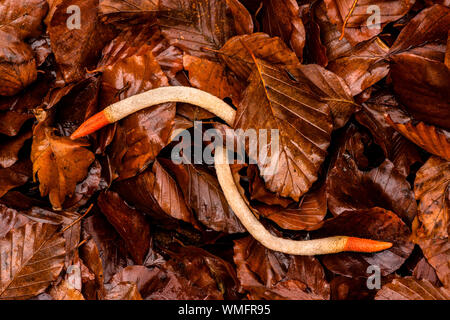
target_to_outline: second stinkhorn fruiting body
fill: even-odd
[[[376,252],[390,248],[393,243],[345,236],[336,236],[319,239],[299,241],[281,238],[271,234],[254,215],[242,197],[235,184],[228,161],[226,149],[218,145],[215,151],[215,168],[219,183],[228,203],[243,225],[252,236],[268,249],[294,255],[313,255],[337,253],[345,251],[364,252]],[[225,121],[228,125],[233,126],[236,112],[233,108],[220,99],[206,92],[191,87],[176,86],[156,88],[128,98],[109,106],[87,120],[70,136],[73,140],[94,132],[108,124],[113,123],[139,110],[155,105],[170,102],[184,102],[204,108]]]

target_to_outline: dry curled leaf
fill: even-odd
[[[94,154],[85,148],[88,144],[77,141],[74,141],[67,137],[58,137],[52,128],[46,127],[44,123],[40,123],[35,128],[33,134],[33,141],[31,155],[31,160],[33,163],[33,177],[37,177],[39,181],[39,188],[42,196],[49,195],[50,201],[55,209],[61,209],[65,199],[73,194],[77,183],[85,178],[89,167],[94,160]]]

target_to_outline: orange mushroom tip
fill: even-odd
[[[344,251],[363,252],[369,253],[382,251],[383,250],[388,249],[392,247],[392,243],[359,238],[353,237],[348,237],[347,241],[344,248]]]
[[[73,141],[74,140],[79,138],[90,134],[111,123],[108,119],[103,111],[96,114],[88,119],[83,123],[81,125],[70,137]]]

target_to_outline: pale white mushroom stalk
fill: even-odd
[[[224,147],[218,146],[215,151],[215,167],[218,180],[228,203],[242,224],[253,237],[268,249],[294,255],[313,255],[337,253],[344,251],[367,252],[377,252],[391,247],[392,243],[345,236],[337,236],[311,240],[297,241],[278,237],[271,234],[254,215],[247,205],[238,190],[232,175],[228,160],[228,155]],[[111,105],[87,120],[72,134],[71,138],[76,139],[94,132],[102,127],[120,120],[133,113],[145,108],[162,103],[173,102],[183,102],[198,106],[214,114],[225,121],[229,125],[233,127],[236,113],[234,109],[220,99],[206,92],[191,87],[173,86],[158,88],[133,96]]]

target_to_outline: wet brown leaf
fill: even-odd
[[[133,178],[121,181],[114,186],[117,191],[129,202],[145,212],[157,218],[163,219],[169,216],[196,225],[196,220],[191,211],[186,204],[183,194],[175,180],[160,163],[157,159],[153,165],[152,170],[148,169],[142,173]]]
[[[54,282],[63,268],[65,252],[64,245],[64,240],[61,234],[56,233],[56,227],[52,225],[39,223],[30,222],[20,228],[11,230],[0,242],[0,253],[3,263],[0,271],[2,275],[0,283],[0,299],[26,299],[37,295],[45,290],[53,280]]]
[[[273,221],[281,227],[290,230],[314,230],[321,227],[321,223],[327,212],[327,203],[325,189],[326,188],[322,187],[316,190],[307,192],[300,200],[300,204],[296,207],[283,208],[279,206],[274,206],[256,205],[255,207],[261,215]]]
[[[127,205],[125,201],[124,202],[116,192],[106,191],[101,193],[97,201],[97,203],[101,210],[108,220],[115,228],[124,240],[131,255],[136,263],[141,264],[143,263],[149,249],[150,241],[150,227],[143,214]]]
[[[385,59],[389,51],[389,49],[383,41],[377,37],[356,47],[343,57],[340,57],[333,61],[329,62],[327,68],[335,73],[343,79],[349,87],[353,96],[355,96],[384,78],[389,73],[389,63]]]
[[[50,294],[54,300],[85,300],[81,292],[71,287],[70,286],[66,280],[63,280],[58,286],[54,287],[50,290]]]
[[[385,157],[392,161],[396,169],[405,177],[409,174],[411,165],[421,161],[417,147],[412,143],[406,139],[398,132],[390,126],[389,122],[385,119],[384,115],[392,109],[398,108],[398,105],[393,96],[387,93],[381,92],[376,94],[363,104],[361,111],[356,114],[357,121],[369,129],[375,141],[383,150]]]
[[[433,156],[418,170],[414,184],[414,190],[416,199],[420,201],[418,207],[418,212],[413,225],[413,230],[415,238],[432,239],[439,239],[448,238],[450,227],[450,162],[434,156]]]
[[[184,55],[183,60],[184,69],[189,72],[189,81],[192,86],[212,94],[222,99],[227,97],[232,99],[233,103],[236,104],[239,102],[240,94],[245,88],[243,84],[221,64],[203,58],[199,58],[192,56]]]
[[[8,33],[0,29],[0,96],[11,96],[16,94],[37,79],[37,73],[36,64],[33,53],[28,45],[23,42],[13,34]]]
[[[405,1],[369,0],[369,1],[356,2],[356,5],[352,11],[354,0],[324,0],[327,10],[327,14],[331,21],[341,30],[345,23],[345,37],[353,46],[360,42],[370,39],[380,33],[386,24],[397,20],[407,13],[414,3],[412,0]],[[373,26],[376,22],[372,21],[370,24],[370,18],[375,12],[368,9],[373,5],[377,5],[380,15],[380,27]]]
[[[421,122],[418,123],[400,111],[396,110],[395,112],[387,111],[385,118],[388,123],[405,137],[420,147],[433,154],[441,157],[447,160],[450,160],[450,132],[441,128]]]
[[[18,154],[20,150],[23,146],[26,141],[32,137],[32,133],[30,130],[11,139],[8,139],[0,148],[0,168],[6,168],[10,167],[19,160]]]
[[[106,294],[104,298],[106,300],[142,300],[142,298],[137,288],[136,284],[129,282],[120,282],[110,288],[108,288]]]
[[[371,209],[355,211],[348,211],[343,213],[337,217],[325,221],[323,227],[313,233],[314,238],[327,236],[344,235],[376,240],[392,242],[394,246],[389,249],[376,253],[371,254],[347,252],[329,255],[325,255],[320,259],[327,269],[337,274],[350,277],[367,277],[373,274],[367,272],[368,266],[375,265],[379,267],[381,275],[385,276],[399,269],[411,253],[415,244],[409,242],[410,230],[400,218],[392,212],[376,207]]]
[[[316,258],[309,256],[294,256],[268,250],[250,236],[235,241],[234,250],[234,261],[237,266],[237,273],[241,285],[249,294],[249,299],[305,300],[327,300],[330,296],[330,289],[323,268]]]
[[[162,165],[168,168],[168,171],[172,173],[182,191],[187,204],[195,213],[197,218],[201,223],[210,228],[217,231],[221,231],[227,233],[232,233],[245,232],[244,228],[229,206],[221,189],[216,177],[207,171],[204,167],[190,164],[174,164],[172,161],[161,159]]]
[[[393,88],[400,102],[404,104],[406,108],[417,120],[421,120],[444,128],[450,131],[450,83],[448,80],[450,77],[450,71],[444,63],[408,53],[394,55],[391,59],[391,68],[390,75],[392,79]]]
[[[416,214],[417,208],[415,197],[410,185],[404,176],[397,171],[392,162],[386,159],[383,163],[369,171],[363,171],[359,169],[354,154],[355,150],[351,139],[355,134],[350,129],[347,133],[349,137],[338,153],[337,158],[333,163],[329,170],[326,183],[327,187],[327,196],[329,209],[334,215],[338,215],[345,211],[350,210],[368,209],[377,206],[393,211],[401,217],[406,223],[411,223]]]
[[[52,50],[57,63],[61,69],[64,79],[67,83],[83,79],[87,68],[91,68],[96,62],[98,55],[103,47],[112,37],[112,32],[101,24],[98,17],[98,4],[99,0],[64,0],[56,6],[51,18],[47,24],[47,31],[50,38]],[[67,8],[72,5],[77,5],[80,9],[80,28],[68,28],[68,19]]]
[[[268,137],[271,130],[278,130],[279,140],[279,149],[268,147],[266,152],[272,155],[272,161],[263,161],[262,155],[256,160],[260,171],[267,174],[264,179],[269,190],[285,197],[290,197],[296,200],[308,190],[316,179],[318,171],[326,155],[326,150],[329,144],[332,127],[331,111],[328,105],[322,102],[304,79],[293,80],[282,70],[272,65],[264,64],[261,60],[257,60],[257,67],[249,78],[250,82],[238,107],[234,128],[246,130],[250,128],[259,132],[266,129]],[[302,70],[298,73],[302,75]]]
[[[220,1],[218,0],[183,0],[175,2],[170,0],[160,0],[159,26],[161,26],[163,35],[169,40],[170,44],[179,48],[190,55],[202,58],[209,58],[213,60],[217,59],[214,52],[207,49],[219,50],[225,43],[228,39],[237,34],[234,26],[239,26],[236,31],[248,33],[252,32],[253,26],[248,12],[244,13],[241,11],[246,11],[245,7],[237,5],[235,0]],[[232,11],[228,6],[229,2],[234,3]],[[242,13],[236,15],[236,5]]]
[[[427,280],[417,280],[411,277],[406,277],[404,278],[394,279],[391,283],[384,285],[376,295],[375,300],[450,300],[450,292],[444,288],[438,288],[434,286]]]
[[[26,183],[32,176],[32,163],[28,160],[22,160],[7,168],[0,168],[0,198],[6,194],[10,190],[14,188],[22,185]]]
[[[288,0],[284,1],[280,0],[263,0],[263,7],[264,13],[262,27],[263,31],[271,36],[278,36],[285,41],[284,42],[290,46],[301,62],[303,55],[303,51],[305,44],[306,35],[305,30],[300,14],[299,7],[296,0]]]
[[[23,39],[32,36],[37,36],[40,32],[40,27],[42,20],[47,12],[48,8],[47,2],[44,0],[24,0],[19,3],[13,0],[4,0],[0,6],[0,20],[2,24],[0,27],[0,31],[13,32],[21,39]]]
[[[238,36],[229,39],[220,50],[219,56],[236,75],[243,80],[247,80],[251,73],[254,67],[254,62],[247,48],[259,59],[263,60],[268,63],[275,65],[292,65],[299,64],[299,60],[295,55],[280,38],[276,37],[271,38],[269,35],[262,33],[253,33],[255,34]]]
[[[422,240],[418,243],[421,249],[429,264],[434,268],[439,279],[444,285],[446,288],[450,287],[450,243],[447,238],[442,240]]]
[[[40,123],[35,128],[33,134],[33,141],[31,155],[31,160],[33,163],[33,176],[39,178],[39,188],[42,196],[49,195],[50,201],[55,209],[61,209],[63,203],[66,197],[73,195],[77,183],[85,178],[89,167],[94,160],[94,155],[88,150],[84,148],[87,144],[78,141],[74,141],[67,137],[61,137],[57,136],[52,128],[46,127],[44,123]]]
[[[7,233],[14,229],[18,229],[27,223],[29,219],[16,210],[10,208],[0,203],[0,238],[4,238]]]

